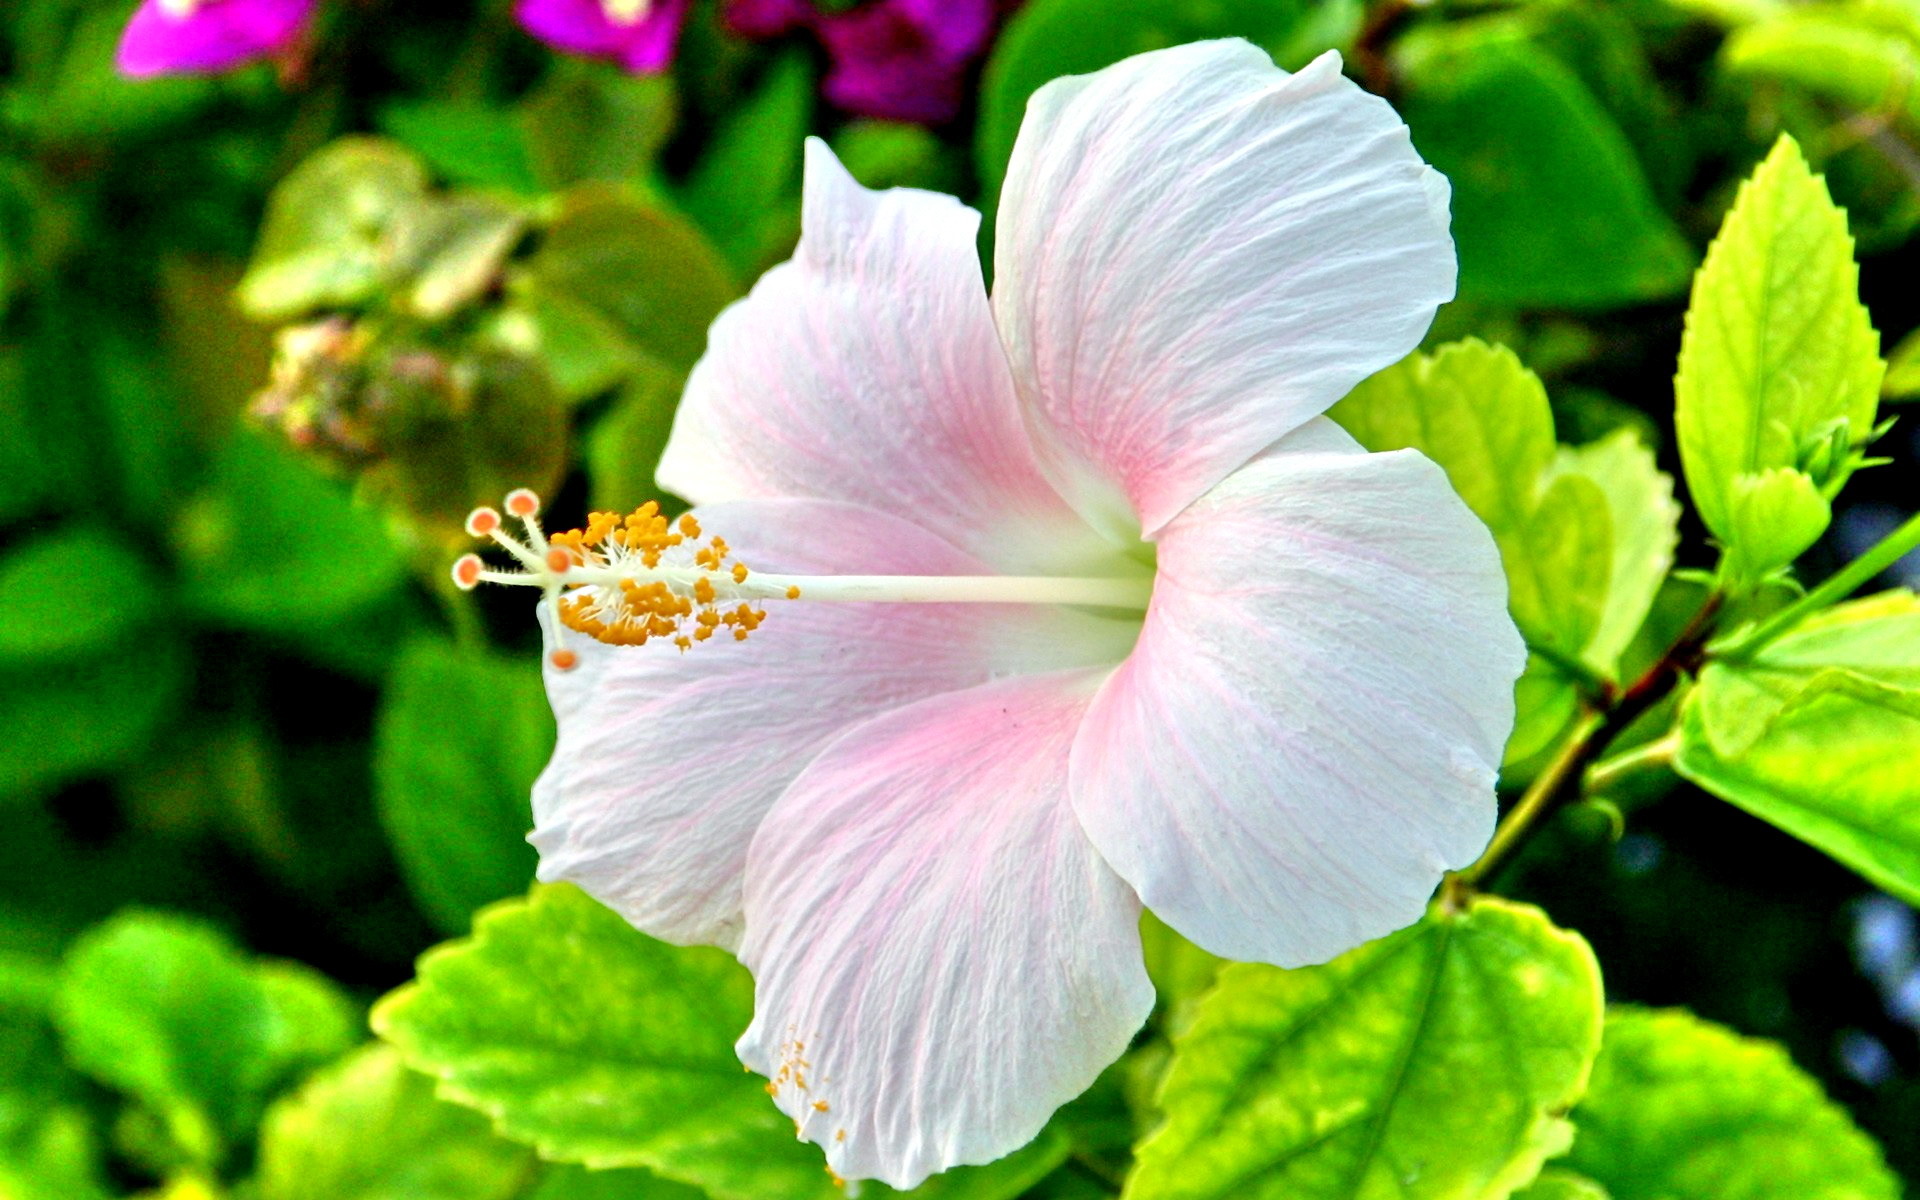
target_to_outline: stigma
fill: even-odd
[[[578,666],[578,654],[565,646],[566,630],[615,646],[640,646],[656,640],[669,641],[683,652],[711,639],[745,641],[767,616],[759,602],[769,595],[719,534],[707,536],[691,512],[671,521],[652,500],[627,513],[593,512],[581,528],[547,534],[540,525],[540,499],[526,488],[507,494],[502,507],[523,526],[523,537],[508,533],[501,512],[487,507],[475,509],[465,523],[470,536],[490,538],[515,560],[520,570],[493,570],[476,554],[465,554],[452,565],[453,582],[464,591],[484,583],[540,587],[548,600],[553,649],[548,660],[559,671]],[[799,587],[787,584],[774,595],[797,600]]]

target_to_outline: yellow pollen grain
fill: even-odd
[[[745,564],[736,562],[733,567],[731,573],[733,579],[736,584],[744,583],[749,574],[748,569]]]
[[[815,1112],[825,1113],[831,1110],[828,1102],[824,1100],[815,1100],[812,1105]]]
[[[798,585],[790,585],[785,594],[787,599],[791,600],[795,600],[799,598],[801,594],[801,590]]]

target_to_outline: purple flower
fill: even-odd
[[[613,60],[633,74],[660,72],[669,66],[687,10],[687,0],[519,0],[515,13],[521,25],[539,39],[560,50],[581,56]]]
[[[167,74],[216,72],[281,52],[304,34],[318,5],[318,0],[144,0],[125,28],[116,56],[119,72],[136,78]]]
[[[950,120],[961,107],[964,72],[991,35],[994,14],[991,0],[883,0],[842,13],[821,15],[815,28],[833,63],[822,88],[829,101],[848,111],[879,118],[928,123]]]
[[[933,124],[953,118],[962,104],[965,72],[991,37],[995,14],[993,0],[875,0],[842,12],[822,12],[806,0],[733,0],[727,10],[727,24],[742,35],[756,38],[776,36],[801,25],[810,25],[825,47],[832,63],[822,89],[833,104],[860,115]]]

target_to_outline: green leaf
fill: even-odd
[[[72,1062],[102,1082],[139,1100],[162,1121],[176,1149],[190,1161],[210,1168],[219,1164],[230,1147],[245,1143],[270,1094],[305,1069],[344,1050],[354,1039],[357,1023],[349,1004],[325,981],[293,963],[259,967],[245,959],[220,934],[194,921],[154,914],[129,913],[96,928],[75,944],[66,959],[55,1014]]]
[[[339,486],[319,475],[286,446],[251,430],[236,430],[218,455],[208,487],[183,512],[175,534],[187,601],[209,617],[242,627],[282,632],[322,626],[373,604],[398,584],[403,572],[401,558],[369,511],[356,507]]]
[[[528,1200],[705,1200],[707,1194],[687,1185],[664,1179],[644,1170],[632,1169],[593,1170],[563,1163],[552,1168]]]
[[[596,426],[589,439],[587,455],[592,501],[595,508],[623,511],[656,494],[655,471],[670,432],[673,416],[684,380],[681,375],[649,363],[635,373],[611,409]]]
[[[76,1107],[44,1105],[31,1095],[0,1093],[0,1196],[10,1200],[107,1200],[98,1141],[84,1113]]]
[[[585,301],[550,292],[529,276],[521,275],[513,279],[507,304],[497,311],[485,328],[485,336],[504,350],[541,362],[562,401],[572,406],[609,390],[652,361],[610,318]]]
[[[1559,448],[1549,475],[1575,474],[1591,480],[1604,492],[1612,537],[1611,568],[1598,625],[1581,655],[1590,668],[1608,678],[1617,677],[1621,659],[1646,619],[1674,560],[1681,509],[1674,497],[1674,480],[1657,468],[1655,457],[1635,429],[1619,429],[1583,446]]]
[[[1609,1014],[1603,1046],[1586,1096],[1573,1114],[1580,1133],[1565,1165],[1601,1183],[1615,1200],[1892,1200],[1901,1192],[1874,1145],[1777,1044],[1745,1038],[1683,1012],[1622,1009]]]
[[[375,794],[381,818],[412,890],[424,910],[444,931],[464,931],[475,909],[524,890],[532,878],[536,855],[523,839],[531,824],[529,790],[553,746],[553,724],[536,664],[474,656],[441,642],[423,641],[410,646],[397,663],[376,723],[374,756]]]
[[[1790,467],[1771,467],[1759,471],[1742,473],[1733,477],[1728,497],[1726,552],[1729,573],[1738,580],[1759,580],[1779,566],[1793,561],[1815,543],[1831,521],[1831,505],[1810,476]]]
[[[864,186],[875,190],[907,186],[952,194],[961,191],[960,166],[941,139],[921,125],[874,120],[854,120],[843,127],[833,136],[832,149],[851,175]]]
[[[1892,592],[1821,612],[1742,662],[1718,662],[1708,665],[1684,705],[1676,770],[1696,784],[1827,852],[1893,893],[1920,904],[1920,810],[1912,803],[1913,780],[1920,777],[1920,602],[1909,592]]]
[[[1722,48],[1722,60],[1729,73],[1796,85],[1856,112],[1893,115],[1913,125],[1920,125],[1920,92],[1912,86],[1920,74],[1920,27],[1909,15],[1897,24],[1888,18],[1889,9],[1835,5],[1789,11],[1734,31]]]
[[[166,634],[59,664],[57,672],[42,665],[0,672],[0,757],[0,797],[22,797],[92,774],[117,768],[138,756],[167,722],[175,717],[190,683],[191,660],[179,637]]]
[[[548,189],[558,189],[589,180],[634,182],[647,177],[676,123],[675,81],[670,75],[633,76],[608,64],[555,56],[550,74],[520,106],[516,115],[535,177]]]
[[[1030,0],[1010,19],[996,42],[981,83],[981,113],[975,140],[976,165],[989,195],[997,194],[1031,95],[1049,81],[1062,76],[1089,73],[1136,54],[1208,38],[1243,37],[1266,49],[1284,67],[1297,70],[1323,50],[1346,46],[1360,27],[1361,5],[1350,0],[1318,5],[1307,0]]]
[[[1418,149],[1452,183],[1452,228],[1460,256],[1461,298],[1513,306],[1598,308],[1668,297],[1684,287],[1695,256],[1672,220],[1661,210],[1623,132],[1572,70],[1530,41],[1524,25],[1501,17],[1422,29],[1402,40],[1396,52],[1407,90],[1400,106]]]
[[[1833,204],[1821,179],[1809,170],[1795,142],[1783,137],[1751,178],[1744,183],[1694,283],[1676,376],[1676,428],[1689,489],[1704,522],[1741,560],[1751,579],[1784,564],[1777,555],[1806,531],[1807,507],[1774,484],[1739,485],[1740,478],[1779,469],[1801,470],[1812,448],[1839,430],[1852,445],[1865,441],[1873,426],[1883,368],[1869,315],[1858,299],[1858,273],[1844,213]],[[1786,511],[1801,523],[1795,538],[1756,545],[1752,512]],[[1831,498],[1854,465],[1844,454],[1813,481],[1822,495]]]
[[[1615,540],[1606,491],[1586,475],[1568,470],[1556,474],[1552,415],[1543,385],[1508,349],[1470,340],[1446,345],[1432,355],[1416,354],[1365,381],[1328,413],[1371,451],[1416,448],[1440,465],[1469,507],[1488,525],[1498,543],[1510,582],[1510,609],[1530,643],[1573,659],[1580,656],[1595,635],[1608,594]]]
[[[441,1078],[441,1095],[487,1112],[504,1135],[532,1144],[545,1158],[597,1167],[638,1166],[702,1188],[721,1200],[834,1197],[817,1151],[794,1140],[790,1122],[769,1103],[759,1080],[743,1071],[732,1045],[751,1017],[753,983],[745,971],[718,949],[670,947],[647,937],[570,885],[537,887],[526,900],[505,902],[479,914],[472,938],[430,951],[420,962],[417,982],[389,995],[374,1010],[374,1027],[415,1067]]]
[[[479,299],[499,282],[508,256],[526,231],[526,220],[521,209],[482,194],[458,194],[420,206],[413,217],[396,229],[395,273],[407,281],[396,298],[414,315],[428,321],[440,321]]]
[[[68,526],[22,544],[0,560],[0,610],[8,615],[0,625],[0,664],[13,664],[95,652],[138,632],[154,617],[161,601],[160,583],[146,561],[110,532],[93,526]]]
[[[394,103],[383,109],[378,120],[381,130],[423,158],[442,177],[455,184],[500,188],[517,194],[532,195],[542,190],[533,168],[528,135],[512,115],[492,107],[448,101],[423,100]]]
[[[1562,1114],[1580,1094],[1599,1044],[1603,1004],[1597,964],[1583,939],[1555,928],[1536,909],[1487,898],[1458,913],[1435,912],[1419,924],[1320,966],[1289,971],[1257,965],[1230,965],[1176,1049],[1161,1097],[1166,1123],[1139,1148],[1138,1164],[1124,1194],[1131,1200],[1395,1197],[1502,1197],[1532,1178],[1545,1159],[1566,1149],[1573,1130]]]
[[[328,145],[301,164],[273,191],[254,257],[237,293],[241,308],[262,322],[289,320],[316,309],[353,306],[370,300],[388,275],[392,234],[425,201],[428,179],[426,168],[412,153],[390,142],[373,138],[345,138]]]
[[[449,363],[429,353],[394,356],[386,373],[388,440],[386,459],[362,475],[368,494],[398,505],[423,522],[436,523],[449,532],[460,527],[473,507],[491,503],[517,486],[544,492],[558,483],[567,463],[567,413],[546,372],[532,361],[510,354],[477,350]]]
[[[680,192],[683,205],[740,278],[751,278],[784,254],[798,235],[798,203],[804,141],[812,119],[814,82],[808,58],[794,51],[775,61],[757,90],[737,106],[720,126]]]
[[[1886,375],[1883,384],[1883,399],[1905,401],[1920,398],[1920,330],[1916,330],[1902,339],[1889,356]]]
[[[1556,1168],[1550,1168],[1543,1171],[1534,1183],[1514,1194],[1514,1200],[1610,1200],[1608,1193],[1601,1185],[1584,1176]]]
[[[921,1200],[1015,1200],[1067,1161],[1074,1149],[1071,1139],[1056,1126],[1049,1126],[1032,1142],[1015,1152],[985,1165],[956,1167],[934,1176],[910,1192],[901,1192],[872,1180],[860,1184],[860,1194],[884,1197],[906,1196]]]
[[[535,1165],[528,1150],[494,1136],[485,1119],[472,1111],[434,1098],[432,1080],[407,1069],[389,1047],[369,1046],[313,1077],[301,1090],[277,1102],[263,1122],[258,1172],[250,1194],[257,1200],[510,1200],[520,1194]]]
[[[616,189],[595,187],[574,190],[527,268],[531,281],[548,294],[570,299],[589,307],[638,348],[662,362],[680,369],[688,369],[704,350],[708,326],[737,292],[730,275],[705,238],[682,218],[642,202]]]

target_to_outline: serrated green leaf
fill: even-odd
[[[1765,554],[1738,540],[1756,531],[1742,519],[1741,477],[1779,469],[1800,470],[1808,446],[1842,421],[1850,441],[1863,442],[1873,426],[1883,366],[1878,356],[1878,337],[1858,296],[1858,273],[1844,213],[1833,204],[1823,181],[1811,172],[1794,141],[1783,137],[1739,193],[1695,280],[1676,376],[1676,429],[1689,490],[1705,524],[1732,551],[1742,555],[1749,580],[1785,563]],[[1844,460],[1828,465],[1827,477],[1814,481],[1822,494],[1831,498],[1852,467]]]
[[[90,932],[73,946],[64,965],[55,1013],[71,1061],[98,1080],[139,1100],[163,1125],[176,1150],[189,1161],[209,1168],[219,1165],[230,1148],[245,1142],[271,1093],[301,1071],[344,1050],[353,1040],[357,1023],[348,1002],[323,979],[293,964],[275,965],[276,983],[213,930],[192,920],[130,912]]]
[[[545,1158],[597,1167],[638,1166],[702,1188],[720,1200],[835,1196],[816,1150],[794,1140],[791,1125],[768,1101],[760,1081],[743,1071],[732,1045],[751,1017],[752,983],[747,973],[720,950],[671,947],[647,937],[570,885],[536,887],[526,900],[503,902],[476,918],[473,938],[439,947],[421,959],[417,982],[389,995],[374,1009],[374,1029],[399,1048],[409,1064],[441,1079],[441,1095],[487,1112],[504,1135],[533,1145]]]
[[[1920,903],[1920,808],[1913,803],[1915,779],[1920,779],[1920,605],[1910,592],[1891,592],[1819,613],[1744,661],[1709,664],[1684,705],[1676,770],[1703,788],[1813,844],[1909,902]]]
[[[0,624],[0,663],[14,664],[94,652],[142,632],[142,628],[156,613],[162,598],[159,579],[143,557],[105,529],[85,525],[64,527],[18,546],[0,560],[0,612],[7,614]]]
[[[804,142],[812,120],[814,85],[812,68],[804,55],[790,52],[772,65],[756,91],[737,106],[718,128],[680,193],[683,206],[740,278],[751,278],[784,254],[798,234],[798,203]]]
[[[315,1076],[298,1091],[276,1102],[262,1125],[258,1171],[249,1194],[256,1200],[508,1200],[521,1194],[535,1167],[528,1150],[496,1136],[478,1113],[435,1098],[431,1079],[406,1068],[389,1046],[368,1046]]]
[[[1487,898],[1458,913],[1435,912],[1420,924],[1321,966],[1289,971],[1254,965],[1229,966],[1188,1032],[1178,1040],[1161,1097],[1166,1123],[1140,1146],[1127,1200],[1252,1200],[1389,1195],[1406,1198],[1500,1197],[1532,1178],[1545,1159],[1564,1150],[1573,1133],[1563,1114],[1580,1093],[1599,1044],[1602,1015],[1599,970],[1584,940],[1554,927],[1538,910]]]
[[[1611,1200],[1604,1187],[1589,1178],[1559,1168],[1548,1168],[1529,1186],[1514,1194],[1514,1200]]]
[[[1559,447],[1549,475],[1576,474],[1593,481],[1603,493],[1610,517],[1611,567],[1597,627],[1580,656],[1586,665],[1606,678],[1617,677],[1621,658],[1650,612],[1661,585],[1672,566],[1681,511],[1674,497],[1673,479],[1657,468],[1654,454],[1633,429],[1619,429],[1583,446]]]
[[[528,276],[541,290],[590,307],[636,347],[669,366],[688,369],[704,350],[708,326],[737,292],[730,274],[702,234],[683,219],[613,188],[576,188],[527,267]]]
[[[261,321],[289,320],[316,309],[357,305],[372,297],[389,272],[392,234],[426,198],[428,178],[424,165],[410,152],[391,142],[373,138],[348,138],[333,142],[305,161],[274,189],[252,262],[237,291],[240,307]]]
[[[446,643],[423,641],[410,646],[397,663],[376,723],[374,757],[375,795],[380,815],[415,898],[441,929],[462,932],[481,906],[524,891],[532,877],[536,856],[524,840],[531,823],[529,789],[553,747],[553,722],[536,665],[467,654]]]
[[[1396,54],[1407,89],[1400,106],[1419,150],[1452,184],[1452,229],[1460,255],[1460,295],[1466,299],[1513,306],[1598,308],[1665,297],[1683,288],[1695,257],[1677,227],[1659,206],[1625,136],[1575,73],[1531,41],[1524,26],[1502,17],[1428,28],[1402,39]]]
[[[1564,1165],[1603,1184],[1614,1200],[1895,1200],[1901,1192],[1874,1145],[1777,1044],[1746,1038],[1682,1012],[1621,1009],[1609,1014],[1603,1045],[1586,1095],[1573,1114],[1580,1134]]]
[[[1371,451],[1416,448],[1440,465],[1469,507],[1487,524],[1499,545],[1509,581],[1511,612],[1530,643],[1572,659],[1580,657],[1597,630],[1607,597],[1615,543],[1607,493],[1585,474],[1552,471],[1556,454],[1550,406],[1542,383],[1507,349],[1471,339],[1443,346],[1433,354],[1416,354],[1366,380],[1328,413]]]
[[[1269,51],[1284,68],[1297,69],[1321,51],[1347,45],[1360,26],[1361,6],[1348,0],[1324,4],[1293,0],[1032,0],[1021,7],[997,39],[981,82],[981,113],[975,140],[975,163],[989,195],[997,193],[1031,94],[1060,76],[1089,73],[1139,53],[1209,38],[1243,37]]]

